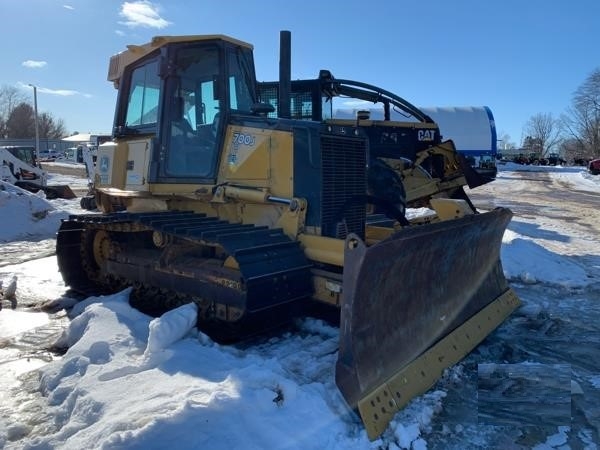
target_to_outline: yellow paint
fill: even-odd
[[[253,46],[250,44],[234,38],[219,34],[214,35],[194,35],[172,36],[154,36],[150,42],[140,45],[128,45],[126,50],[110,57],[109,70],[107,80],[113,82],[114,87],[118,89],[123,72],[126,67],[150,54],[158,49],[171,43],[194,42],[216,40],[220,40],[252,50]]]
[[[460,218],[469,215],[474,214],[474,212],[466,201],[462,199],[433,198],[430,203],[440,220],[451,220]]]
[[[270,195],[287,198],[293,196],[293,146],[292,133],[288,132],[249,127],[229,126],[226,134],[224,152],[219,173],[219,182],[225,182],[244,185],[249,187],[268,188]]]
[[[304,234],[299,234],[298,239],[302,246],[307,257],[311,260],[342,267],[344,259],[344,249],[345,241],[340,239],[336,239],[328,237]]]
[[[314,272],[312,278],[314,291],[313,298],[317,300],[337,307],[341,306],[343,299],[342,284],[342,280],[334,280],[327,276],[316,274]]]
[[[397,230],[393,228],[374,226],[367,225],[366,230],[365,236],[365,240],[368,245],[372,245],[385,239],[391,236]]]
[[[403,408],[411,399],[426,392],[441,376],[444,369],[455,364],[471,351],[489,334],[501,324],[521,303],[515,292],[509,289],[461,325],[424,353],[374,390],[367,394],[359,401],[358,408],[369,438],[373,440],[383,433],[396,412]]]
[[[120,189],[125,189],[125,177],[128,152],[128,145],[125,141],[117,144],[106,144],[99,147],[97,155],[97,173],[99,177],[100,183],[97,187],[110,187]]]
[[[148,139],[144,140],[128,141],[127,146],[126,179],[126,184],[125,189],[130,190],[147,191],[148,189],[147,178],[149,161],[152,149],[151,148],[152,141]]]

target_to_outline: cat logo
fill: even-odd
[[[418,130],[418,141],[426,141],[424,142],[434,141],[435,137],[435,130]]]

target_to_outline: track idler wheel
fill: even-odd
[[[98,267],[102,267],[104,263],[108,258],[110,250],[111,243],[110,238],[107,232],[103,230],[97,230],[94,236],[93,243],[93,257],[95,262]]]

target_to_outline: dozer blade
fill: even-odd
[[[68,185],[48,185],[44,186],[34,182],[21,180],[16,182],[15,181],[15,185],[21,188],[31,192],[35,193],[41,190],[45,193],[47,199],[54,199],[58,198],[67,199],[71,199],[76,198],[75,194]]]
[[[384,431],[394,414],[413,398],[429,389],[442,374],[443,370],[459,361],[500,324],[520,303],[504,277],[499,255],[502,236],[513,214],[507,209],[499,208],[493,211],[419,227],[407,228],[368,248],[355,234],[347,237],[344,257],[343,296],[340,330],[340,345],[336,371],[336,382],[349,405],[358,409],[370,439],[375,439]]]
[[[76,195],[68,185],[50,185],[42,187],[48,199],[62,198],[63,199],[71,199],[76,198]]]

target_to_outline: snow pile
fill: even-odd
[[[586,286],[592,282],[584,267],[571,261],[565,256],[555,254],[536,243],[510,230],[506,230],[503,239],[503,244],[501,250],[501,258],[505,276],[510,280],[515,280],[527,283],[535,283],[542,282],[562,286],[566,288],[573,288]]]
[[[5,426],[0,416],[0,446],[8,449],[93,448],[113,449],[180,448],[237,449],[425,449],[432,443],[453,392],[444,382],[415,399],[396,415],[380,439],[369,443],[362,424],[354,411],[349,409],[335,384],[334,371],[338,348],[338,329],[312,318],[299,321],[292,332],[260,337],[250,343],[233,346],[220,346],[194,328],[197,312],[195,305],[185,305],[154,320],[129,306],[129,289],[111,296],[91,297],[72,308],[73,320],[57,345],[69,348],[64,357],[41,368],[42,418],[32,425],[31,417],[13,413]],[[562,231],[549,221],[528,222],[513,220],[504,236],[501,253],[504,274],[512,281],[576,288],[593,284],[593,268],[587,268],[560,247],[575,235],[571,229]],[[49,257],[0,270],[1,278],[7,283],[10,275],[18,274],[20,291],[29,298],[39,291],[44,297],[59,299],[65,290],[56,269],[56,259]],[[3,201],[13,202],[0,212],[17,217],[17,211],[24,211],[28,221],[3,224],[6,236],[35,235],[36,223],[50,219],[55,214],[68,214],[69,202],[55,203],[62,213],[49,209],[46,219],[34,219],[29,201],[49,203],[29,193],[22,195],[1,193]],[[467,437],[469,443],[482,448],[489,442],[485,436],[475,443],[483,431],[468,424],[445,427],[443,439]],[[554,304],[524,300],[524,305],[508,330],[518,330],[518,324],[537,317]],[[578,186],[598,183],[581,172],[564,170],[565,180]],[[549,435],[538,449],[564,446],[566,431],[558,428],[558,433]],[[594,388],[600,388],[600,375],[596,372],[585,376]],[[466,377],[454,368],[450,372],[458,376],[453,384],[460,385]],[[57,223],[44,231],[52,236],[58,228]],[[6,334],[11,337],[14,333],[7,325]],[[560,167],[552,176],[563,176]],[[593,438],[586,435],[584,440],[591,443]]]
[[[299,330],[270,337],[247,346],[219,346],[194,328],[197,312],[195,305],[184,305],[154,320],[128,305],[129,290],[110,296],[92,297],[76,305],[73,310],[76,315],[58,344],[70,347],[62,359],[42,368],[41,388],[48,401],[52,422],[44,434],[18,443],[20,448],[98,448],[100,441],[103,449],[170,448],[176,435],[178,448],[242,449],[285,448],[322,449],[381,448],[382,440],[369,442],[359,418],[346,405],[334,382],[338,330],[314,318],[298,322]],[[415,400],[392,424],[385,441],[394,448],[427,448],[422,433],[440,409],[445,392],[435,391]],[[7,430],[8,436],[22,433],[26,425],[16,423]]]
[[[161,317],[153,319],[149,325],[149,332],[148,343],[144,354],[148,358],[166,348],[181,339],[192,330],[196,323],[198,311],[195,304],[191,303],[166,313]]]
[[[432,420],[443,408],[443,400],[447,394],[441,390],[432,390],[416,398],[397,414],[390,424],[388,431],[384,436],[393,443],[389,448],[394,448],[418,450],[424,450],[428,449],[427,442],[423,437],[423,433],[431,431]],[[387,433],[393,434],[393,439],[388,439]]]
[[[579,229],[575,226],[565,229],[563,221],[550,219],[542,214],[538,217],[514,216],[503,237],[503,244],[501,250],[501,257],[504,273],[508,280],[531,284],[544,283],[568,289],[575,289],[588,287],[598,283],[598,277],[594,275],[598,268],[590,267],[589,261],[594,259],[582,257],[593,255],[596,248],[596,237],[584,224]],[[573,190],[594,195],[600,191],[600,176],[593,176],[583,167],[521,165],[513,163],[499,164],[498,182],[508,182],[515,193],[527,191],[527,187],[514,176],[514,172],[539,172],[547,174],[549,179]],[[494,195],[493,182],[490,189]]]
[[[3,224],[0,228],[0,242],[4,242],[35,237],[45,237],[56,233],[60,225],[60,220],[68,216],[66,212],[57,210],[45,199],[45,195],[41,190],[34,194],[8,183],[0,181],[0,214],[3,219]]]
[[[18,277],[16,275],[12,275],[5,288],[4,281],[0,279],[0,298],[11,300],[16,300],[17,281]]]
[[[522,165],[511,162],[497,164],[500,177],[503,172],[538,172],[551,174],[553,178],[561,179],[575,184],[580,187],[600,188],[600,176],[590,174],[586,167],[580,166],[548,166]]]

